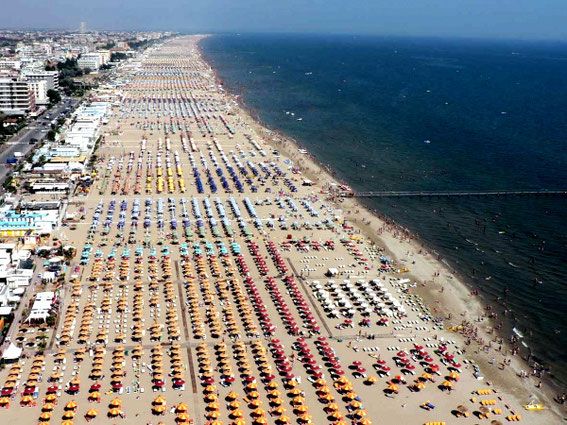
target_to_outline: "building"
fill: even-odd
[[[29,81],[30,88],[34,93],[35,97],[35,101],[37,105],[47,105],[50,103],[47,94],[47,82],[44,80],[40,80],[36,81]]]
[[[58,223],[58,211],[39,211],[27,212],[23,211],[18,213],[13,210],[3,208],[0,212],[0,237],[7,238],[11,237],[18,238],[30,235],[50,234],[56,227]]]
[[[57,71],[47,71],[33,70],[24,70],[23,75],[27,81],[46,81],[47,86],[47,90],[59,90],[59,75]]]
[[[92,70],[98,70],[102,64],[102,60],[101,55],[97,52],[93,53],[88,53],[84,54],[78,59],[77,63],[80,68],[88,68]]]
[[[102,66],[110,62],[111,56],[111,51],[109,50],[100,50],[97,52],[101,57]]]
[[[17,79],[19,78],[4,78],[0,80],[0,111],[8,115],[24,115],[34,110],[35,110],[35,95],[28,81]]]
[[[21,62],[19,59],[1,58],[0,59],[0,69],[17,70],[21,69]]]
[[[29,189],[31,193],[38,194],[44,194],[48,193],[55,194],[67,194],[70,189],[70,185],[68,182],[46,181],[40,181],[31,183]]]
[[[40,292],[35,295],[35,299],[33,304],[29,315],[26,320],[26,322],[40,321],[41,322],[46,321],[49,316],[54,308],[54,303],[56,298],[54,292]]]

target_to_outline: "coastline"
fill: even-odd
[[[525,404],[533,397],[544,403],[559,419],[564,413],[563,408],[552,399],[558,390],[551,379],[547,377],[543,388],[537,388],[538,379],[534,377],[524,379],[519,376],[522,370],[529,370],[529,366],[521,355],[507,355],[510,349],[508,342],[509,334],[496,330],[494,321],[488,317],[486,308],[481,297],[474,297],[471,292],[474,287],[445,261],[440,257],[435,258],[434,251],[405,229],[400,228],[397,224],[388,222],[376,210],[372,211],[365,205],[353,198],[344,198],[337,206],[343,210],[345,219],[357,226],[363,234],[378,245],[402,267],[408,266],[410,273],[398,275],[417,283],[414,292],[423,298],[427,305],[441,317],[445,319],[444,324],[445,328],[458,325],[465,320],[474,325],[478,332],[477,338],[483,345],[473,341],[467,346],[465,336],[458,333],[454,334],[462,347],[466,347],[466,356],[479,364],[488,381],[492,381],[506,393],[517,400],[519,404]],[[245,101],[241,96],[228,92],[223,86],[224,94],[235,102],[238,115],[245,117],[244,122],[262,136],[262,141],[277,149],[296,162],[304,176],[321,185],[341,183],[331,168],[310,154],[305,155],[297,153],[299,148],[306,149],[300,142],[276,130],[271,129]],[[197,44],[200,56],[213,72],[218,83],[223,84],[217,71],[207,60],[200,41],[211,35],[204,35]],[[503,359],[509,360],[510,364],[500,369]],[[502,351],[498,351],[495,347],[502,345]]]

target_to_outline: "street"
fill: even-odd
[[[50,110],[47,111],[43,114],[52,117],[48,119],[43,116],[38,117],[36,120],[32,121],[18,134],[14,136],[5,143],[5,149],[0,154],[0,182],[4,180],[9,172],[13,169],[15,164],[7,164],[7,159],[13,156],[15,152],[22,152],[24,157],[35,148],[35,144],[30,144],[30,140],[34,138],[40,141],[45,137],[50,129],[50,122],[57,119],[64,111],[69,106],[72,111],[82,99],[76,98],[67,98],[71,101],[68,103],[64,100]]]

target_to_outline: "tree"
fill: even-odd
[[[52,130],[51,130],[47,133],[47,137],[49,141],[54,141],[56,136],[56,131]]]
[[[44,154],[39,157],[37,164],[36,162],[36,166],[41,167],[47,163],[47,159]]]
[[[87,67],[83,68],[83,73],[86,75],[90,74],[92,72],[91,68]]]
[[[49,89],[47,92],[47,95],[51,104],[55,104],[60,102],[61,100],[61,96],[58,91],[57,91],[53,89]]]
[[[127,55],[125,53],[121,52],[112,52],[111,55],[111,62],[116,62],[122,60],[127,59]]]

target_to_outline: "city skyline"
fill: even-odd
[[[400,4],[387,0],[373,4],[357,1],[351,2],[347,9],[344,3],[334,0],[323,2],[316,0],[308,4],[294,0],[279,4],[264,4],[256,0],[245,0],[236,6],[226,0],[196,1],[189,4],[174,0],[159,3],[126,1],[119,4],[106,0],[94,4],[56,0],[47,4],[33,0],[3,5],[4,14],[0,19],[0,27],[10,29],[40,29],[79,30],[81,22],[87,22],[87,30],[134,31],[170,30],[186,33],[235,33],[307,33],[442,37],[567,40],[567,30],[564,24],[567,20],[567,9],[560,0],[546,0],[536,5],[528,0],[498,2],[459,0],[449,3],[445,0],[432,0],[425,6],[421,3]]]

